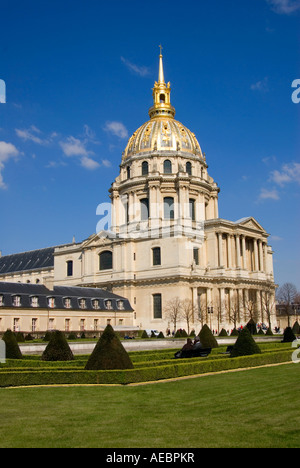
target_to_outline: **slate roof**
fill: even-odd
[[[56,286],[51,290],[40,284],[32,284],[0,282],[0,296],[3,296],[3,303],[2,307],[14,308],[49,309],[49,298],[55,298],[55,307],[52,309],[78,310],[95,310],[93,306],[93,300],[96,299],[99,301],[99,310],[110,310],[115,311],[120,310],[118,306],[118,301],[123,301],[124,307],[123,311],[128,312],[133,310],[128,299],[114,294],[108,291],[98,288],[71,287],[65,286]],[[13,301],[14,296],[20,296],[20,306],[14,306]],[[38,297],[38,307],[32,307],[31,297]],[[80,299],[86,299],[86,307],[83,309],[80,306]],[[65,305],[65,298],[70,299],[71,305],[68,309]],[[111,305],[112,309],[107,309],[105,302],[107,300],[111,301]]]
[[[0,257],[0,275],[5,274],[24,271],[36,270],[50,268],[54,268],[54,253],[55,247],[48,248],[42,249],[20,253]]]

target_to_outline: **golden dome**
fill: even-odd
[[[131,156],[140,154],[140,153],[168,151],[186,153],[192,154],[204,159],[200,146],[194,134],[182,124],[174,119],[175,115],[175,110],[170,101],[170,94],[171,90],[170,83],[166,84],[164,79],[163,62],[163,57],[160,53],[159,60],[159,72],[158,81],[154,83],[153,94],[153,98],[154,104],[149,111],[150,120],[143,124],[131,137],[123,154],[123,161]]]
[[[166,151],[179,152],[192,154],[203,158],[200,146],[194,134],[181,123],[172,118],[164,117],[156,117],[143,124],[132,136],[129,140],[122,159],[126,159],[131,156],[143,153],[155,151],[159,152]]]

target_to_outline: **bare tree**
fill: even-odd
[[[197,306],[194,305],[192,300],[188,299],[186,299],[181,301],[181,313],[182,319],[184,319],[187,325],[187,330],[188,336],[190,333],[190,324],[195,322],[195,316],[197,316]]]
[[[292,304],[294,303],[298,293],[295,285],[291,283],[285,283],[278,289],[277,294],[277,299],[280,304],[284,307],[285,313],[288,319],[288,325],[290,328],[290,316],[292,315],[293,311]]]
[[[235,297],[230,301],[230,305],[228,307],[228,317],[229,321],[233,324],[235,330],[237,328],[237,324],[239,320],[240,316],[239,303],[239,301],[237,297]]]
[[[272,329],[272,323],[271,316],[272,318],[272,313],[275,307],[275,301],[274,288],[270,283],[268,286],[267,284],[265,289],[262,293],[262,307],[263,311],[266,314],[270,330]]]
[[[179,297],[175,297],[174,299],[168,301],[165,306],[165,316],[174,326],[174,332],[176,333],[177,326],[178,320],[179,322],[182,318],[182,302]]]

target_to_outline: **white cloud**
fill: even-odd
[[[87,157],[90,152],[86,150],[85,143],[78,139],[72,136],[69,136],[65,142],[61,142],[59,143],[65,155],[69,157],[76,156],[85,156]]]
[[[103,160],[102,161],[102,165],[108,168],[112,166],[110,161],[105,159]]]
[[[273,182],[282,187],[286,184],[291,183],[296,183],[300,184],[300,163],[289,163],[283,165],[281,171],[275,170],[271,172],[270,179]]]
[[[262,188],[259,196],[259,200],[264,200],[268,199],[275,200],[279,200],[280,198],[277,190],[275,189],[271,190],[264,188]]]
[[[267,0],[267,2],[271,7],[273,11],[279,14],[284,14],[288,15],[300,10],[300,0]]]
[[[4,170],[6,161],[7,163],[11,158],[16,158],[21,154],[18,150],[13,144],[4,142],[5,141],[0,141],[0,189],[6,189],[7,187],[3,179],[2,171]]]
[[[268,83],[268,79],[266,76],[264,79],[255,83],[250,86],[250,89],[253,91],[268,92],[269,90]]]
[[[150,71],[148,67],[144,66],[139,66],[131,62],[123,57],[121,57],[121,60],[129,70],[142,77],[148,76],[150,73]]]
[[[37,144],[42,145],[46,145],[50,142],[48,138],[42,138],[37,135],[41,135],[43,133],[36,126],[32,125],[29,129],[15,129],[16,135],[24,141],[31,141]],[[56,135],[54,132],[52,135]]]
[[[96,161],[86,156],[85,156],[81,158],[81,164],[85,169],[92,170],[98,169],[100,166],[100,164]]]
[[[124,139],[128,138],[128,131],[125,126],[122,122],[114,121],[110,121],[112,122],[106,122],[106,126],[105,124],[104,130],[111,133],[116,136],[122,139]]]

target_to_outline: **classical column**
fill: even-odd
[[[240,237],[237,233],[236,238],[236,252],[237,264],[237,268],[239,269],[241,268],[241,264],[240,247]]]
[[[223,252],[222,237],[222,233],[218,232],[217,234],[218,238],[218,243],[219,261],[219,265],[218,265],[221,269],[223,266]]]
[[[231,269],[233,264],[232,259],[232,236],[233,235],[229,234],[227,236],[227,240],[228,258],[228,268]]]
[[[254,249],[254,263],[255,263],[254,267],[254,271],[259,271],[258,254],[258,248],[257,239],[253,239]]]
[[[261,240],[258,240],[258,244],[259,260],[259,271],[264,271],[263,259],[263,255],[262,242]]]
[[[243,269],[247,269],[247,264],[246,247],[246,240],[244,234],[242,237],[242,249],[243,265]]]

